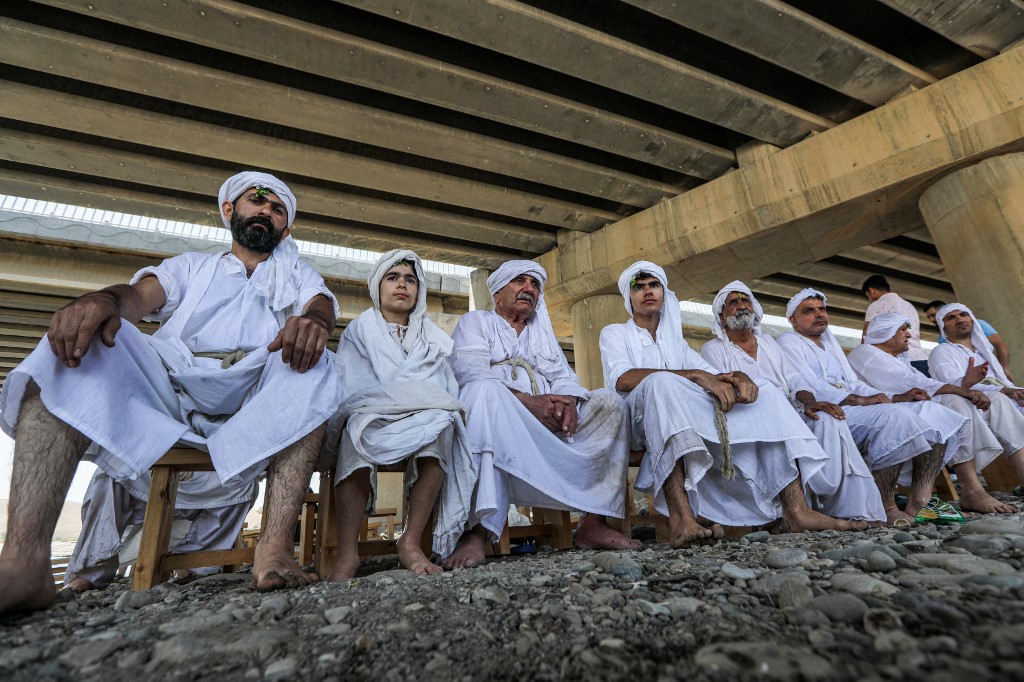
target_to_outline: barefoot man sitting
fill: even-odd
[[[864,528],[866,524],[834,519],[809,509],[803,493],[800,475],[812,476],[825,465],[827,456],[780,391],[768,382],[757,385],[741,372],[720,373],[688,346],[683,337],[677,296],[668,288],[666,272],[653,262],[641,261],[627,268],[619,277],[619,289],[632,319],[626,323],[609,325],[601,331],[600,344],[606,384],[625,396],[632,420],[632,447],[646,450],[636,481],[636,489],[654,495],[656,509],[669,516],[670,543],[674,548],[724,535],[721,525],[758,526],[783,520],[791,531]],[[697,518],[709,519],[715,525],[704,527]]]
[[[761,326],[763,309],[751,290],[740,281],[735,281],[720,289],[713,302],[714,317],[712,328],[715,337],[704,344],[700,355],[720,372],[741,371],[754,380],[768,380],[788,397],[829,457],[826,465],[812,477],[803,475],[805,494],[812,506],[830,517],[885,522],[884,508],[874,480],[857,447],[840,406],[818,400],[799,375],[790,368],[778,344]]]
[[[865,382],[889,395],[905,393],[916,389],[924,394],[921,399],[930,399],[966,417],[970,425],[960,435],[960,447],[950,461],[962,487],[959,503],[962,510],[986,513],[1012,513],[1016,509],[991,497],[981,484],[977,474],[1000,454],[1005,454],[1011,463],[1020,463],[1024,458],[1024,417],[1010,398],[1000,392],[984,392],[940,381],[926,376],[912,366],[907,353],[911,331],[910,321],[901,313],[884,313],[871,320],[865,331],[865,343],[853,349],[848,357],[850,364]]]
[[[808,287],[792,297],[787,305],[787,316],[794,330],[780,335],[777,340],[790,366],[798,372],[817,398],[841,406],[850,430],[875,478],[885,508],[887,522],[894,525],[912,524],[916,515],[930,500],[935,477],[945,462],[959,447],[959,430],[968,422],[965,418],[935,403],[917,400],[913,392],[890,397],[858,379],[838,342],[830,330],[826,296]],[[901,471],[911,487],[911,499],[904,513],[898,509],[894,498]]]
[[[332,355],[323,349],[337,317],[337,303],[319,275],[300,259],[289,229],[295,216],[295,198],[285,184],[269,174],[245,171],[226,180],[218,196],[220,215],[233,237],[230,251],[211,254],[185,253],[139,271],[128,285],[116,285],[78,298],[54,315],[46,338],[9,376],[0,395],[1,426],[15,441],[7,540],[0,558],[0,611],[42,609],[56,598],[50,570],[50,541],[77,463],[86,455],[112,478],[130,485],[178,441],[208,450],[221,482],[247,482],[268,470],[267,511],[253,566],[253,586],[262,590],[314,582],[317,576],[304,573],[293,559],[293,534],[297,516],[323,437],[325,423],[337,409],[341,395]],[[133,325],[144,318],[162,322],[153,336],[146,336]]]
[[[453,340],[427,317],[426,284],[421,260],[413,251],[398,249],[381,256],[367,279],[374,306],[364,312],[345,329],[337,356],[345,397],[338,416],[332,422],[327,442],[338,458],[335,493],[338,511],[338,557],[329,581],[342,581],[353,577],[359,565],[358,538],[364,513],[373,511],[376,498],[378,468],[406,461],[404,489],[408,506],[403,534],[396,544],[400,566],[419,574],[441,573],[443,569],[424,555],[419,542],[440,494],[433,549],[442,557],[451,555],[467,521],[473,486],[472,467],[458,395],[460,390],[447,361]],[[335,433],[344,424],[338,447]]]
[[[628,415],[621,399],[608,389],[588,391],[581,387],[557,342],[542,295],[547,273],[534,261],[518,260],[504,263],[486,281],[495,306],[494,311],[472,311],[461,318],[453,334],[455,348],[450,361],[461,390],[460,396],[468,411],[467,426],[472,454],[479,473],[469,531],[464,534],[455,553],[444,564],[450,567],[469,567],[483,562],[486,532],[495,540],[503,530],[510,502],[523,505],[586,512],[576,530],[575,545],[584,548],[635,549],[641,545],[608,526],[605,516],[623,517],[628,457]]]

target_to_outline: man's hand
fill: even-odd
[[[737,399],[736,390],[732,383],[721,378],[720,375],[715,375],[699,370],[693,370],[688,373],[688,379],[712,395],[719,399],[723,412],[728,412],[735,404]]]
[[[328,330],[322,321],[306,315],[289,317],[284,326],[272,342],[268,345],[267,350],[271,352],[282,351],[282,361],[290,366],[293,370],[303,373],[317,364],[325,349],[328,337]]]
[[[883,404],[892,402],[883,392],[868,396],[862,396],[850,394],[839,404],[849,406],[866,406],[878,404]]]
[[[578,424],[578,413],[576,407],[576,397],[572,396],[553,394],[545,394],[533,396],[520,392],[514,393],[533,416],[539,420],[548,430],[554,433],[563,432],[570,438],[575,434]]]
[[[969,388],[984,380],[988,373],[990,364],[986,362],[976,366],[972,356],[968,362],[968,366],[961,384],[962,387]]]
[[[930,395],[922,389],[918,388],[913,388],[905,392],[894,395],[891,401],[896,403],[903,402],[911,402],[926,401],[930,400]]]
[[[1018,388],[1004,388],[1000,391],[1009,397],[1019,405],[1024,406],[1024,389]]]
[[[815,401],[804,405],[804,413],[807,417],[815,420],[819,419],[817,412],[822,412],[828,414],[834,418],[840,420],[845,420],[845,413],[839,405],[833,403],[820,401]]]
[[[731,384],[735,390],[737,403],[746,404],[753,403],[757,399],[759,390],[758,386],[743,372],[736,371],[718,375],[718,378]]]
[[[113,292],[99,291],[79,297],[53,315],[47,334],[47,338],[53,352],[64,365],[70,368],[79,367],[82,358],[88,350],[92,340],[98,330],[101,342],[109,348],[115,345],[115,336],[121,325],[119,298]]]
[[[966,393],[965,397],[977,408],[984,411],[989,409],[992,401],[986,396],[984,392],[975,390],[971,390]]]

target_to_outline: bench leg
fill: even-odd
[[[936,491],[940,498],[947,501],[959,501],[959,496],[956,490],[949,472],[944,466],[935,480],[935,486]]]
[[[304,502],[300,516],[299,560],[300,566],[307,566],[313,563],[315,542],[315,532],[316,518],[318,503]]]
[[[178,481],[177,468],[168,466],[157,466],[153,468],[152,480],[142,530],[140,546],[132,583],[132,590],[137,591],[148,590],[165,581],[168,577],[168,573],[161,570],[162,557],[168,552]]]
[[[333,570],[337,555],[337,527],[336,508],[334,494],[334,470],[329,470],[321,473],[320,484],[320,498],[317,509],[316,528],[316,551],[314,559],[314,570],[322,579],[329,575]]]
[[[1016,487],[1022,483],[1013,465],[1008,461],[1006,457],[998,456],[981,472],[985,479],[989,491],[1011,492]]]
[[[552,546],[558,549],[569,549],[573,547],[572,530],[570,512],[566,511],[534,508],[533,512],[535,524],[551,524],[552,532],[550,539]]]

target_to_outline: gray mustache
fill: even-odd
[[[529,293],[524,292],[516,296],[516,301],[523,300],[529,302],[533,305],[535,305],[536,301],[533,295]]]

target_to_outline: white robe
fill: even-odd
[[[588,391],[582,388],[561,353],[540,353],[530,346],[531,323],[519,336],[509,323],[492,311],[474,311],[462,316],[453,334],[455,347],[450,362],[461,389],[460,398],[468,410],[467,427],[471,450],[479,475],[471,523],[480,523],[494,536],[501,535],[510,503],[556,509],[576,510],[621,518],[624,514],[628,451],[627,412],[619,397],[607,390]],[[492,363],[520,357],[535,368],[539,394],[575,395],[579,400],[579,428],[572,439],[548,431],[524,406],[508,388],[531,394],[530,378],[524,369]]]
[[[796,410],[828,456],[827,464],[813,477],[803,476],[804,491],[811,505],[824,514],[838,518],[873,520],[885,520],[884,506],[872,476],[845,421],[837,419],[823,412],[817,412],[818,419],[812,419],[803,414],[803,408],[794,397],[797,392],[806,390],[812,393],[799,373],[791,369],[777,343],[767,334],[763,333],[756,336],[758,344],[758,356],[756,360],[736,345],[716,337],[704,343],[700,355],[720,372],[742,371],[753,379],[769,381],[788,395]]]
[[[931,401],[925,402],[843,407],[850,430],[872,471],[883,469],[908,461],[940,444],[945,444],[945,461],[949,461],[959,447],[958,431],[968,422],[966,418]],[[799,372],[818,400],[840,404],[850,395],[876,395],[879,390],[857,379],[852,370],[843,366],[845,358],[841,361],[812,341],[794,332],[786,332],[776,339],[791,367]],[[900,482],[910,482],[909,467],[904,467]]]
[[[713,399],[695,383],[669,372],[655,372],[625,396],[631,417],[632,448],[646,450],[636,482],[637,489],[655,496],[655,507],[663,514],[669,513],[662,486],[681,458],[684,468],[684,483],[694,513],[718,523],[737,526],[763,525],[782,516],[779,493],[801,474],[812,480],[825,465],[827,457],[780,390],[767,381],[758,382],[759,396],[753,404],[739,404],[727,413],[729,435],[736,472],[734,480],[723,477],[721,445],[714,423]],[[696,369],[715,374],[720,373],[684,343],[674,343],[681,358],[680,366],[671,368],[662,349],[645,329],[638,328],[632,320],[622,324],[607,325],[602,331],[600,341],[606,384],[614,387],[620,376],[631,369]]]
[[[423,319],[418,336],[407,352],[391,332],[388,324],[374,307],[364,312],[346,328],[337,354],[345,398],[330,430],[336,434],[344,423],[345,433],[337,447],[337,436],[326,437],[324,446],[337,448],[338,464],[335,482],[343,480],[360,468],[370,468],[373,494],[369,502],[371,510],[375,501],[377,468],[398,463],[412,457],[406,472],[406,495],[417,478],[416,459],[425,456],[437,458],[446,475],[439,497],[434,536],[434,552],[445,558],[452,553],[467,521],[476,476],[472,465],[457,384],[447,361],[452,345],[451,338],[427,319]]]
[[[170,448],[179,442],[208,450],[223,487],[222,494],[204,499],[202,507],[221,506],[247,498],[250,483],[266,468],[269,458],[326,422],[340,404],[341,390],[334,368],[334,354],[326,351],[316,366],[301,375],[282,362],[280,353],[265,350],[289,316],[298,314],[317,293],[335,299],[316,272],[301,260],[293,270],[298,297],[289,308],[273,311],[264,298],[265,261],[247,279],[244,267],[234,255],[185,253],[139,271],[132,282],[153,273],[166,293],[166,304],[150,318],[162,322],[154,336],[143,335],[134,325],[124,322],[111,349],[94,339],[79,368],[67,368],[57,360],[45,339],[7,378],[0,399],[0,426],[14,438],[20,406],[29,379],[40,386],[42,400],[49,411],[87,436],[94,443],[85,456],[127,487],[134,498],[148,499],[148,481],[140,477]],[[240,348],[251,352],[229,369],[221,369],[219,360],[195,357],[192,353],[233,351]]]
[[[991,360],[985,354],[976,350],[972,351],[966,347],[957,343],[949,342],[938,345],[929,355],[929,372],[932,378],[942,382],[960,386],[967,370],[970,359],[974,358],[974,365],[978,366]],[[986,378],[982,381],[970,387],[971,389],[993,393],[999,392],[1005,387],[1015,387],[995,370],[991,362]],[[1024,411],[1024,407],[1018,406],[1019,410]]]
[[[1001,453],[1011,455],[1024,446],[1024,417],[1010,398],[998,392],[987,393],[992,403],[988,410],[979,410],[965,398],[950,394],[936,395],[937,391],[949,383],[926,376],[914,368],[904,356],[895,357],[871,344],[863,344],[852,350],[848,357],[852,367],[864,381],[891,396],[917,387],[929,393],[933,400],[967,418],[969,424],[961,431],[959,452],[951,460],[955,464],[973,460],[976,468],[979,472]]]

